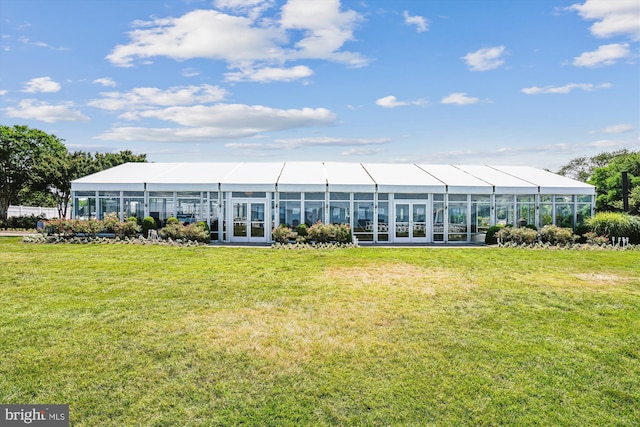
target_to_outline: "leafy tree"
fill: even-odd
[[[573,159],[559,170],[558,174],[589,183],[596,186],[596,208],[601,211],[623,211],[622,188],[622,172],[627,170],[629,179],[629,211],[633,214],[640,215],[640,151],[619,150],[611,152],[604,152],[592,157],[580,157]]]
[[[605,166],[596,168],[588,182],[596,186],[597,197],[596,198],[596,207],[598,210],[611,211],[621,211],[623,208],[622,191],[622,171],[628,172],[629,186],[629,207],[630,213],[640,214],[640,198],[638,194],[640,186],[640,151],[634,152],[625,150],[617,155]]]
[[[6,219],[9,205],[17,201],[19,193],[27,188],[36,190],[48,181],[49,177],[38,168],[48,159],[54,157],[62,157],[66,155],[67,151],[62,141],[54,135],[50,135],[42,131],[24,126],[16,125],[12,127],[0,125],[0,219]]]
[[[594,173],[595,169],[607,166],[612,160],[619,156],[628,154],[628,150],[620,150],[612,152],[604,152],[592,157],[578,157],[573,159],[567,164],[563,166],[557,173],[564,176],[583,182],[588,182]]]

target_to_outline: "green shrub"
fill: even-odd
[[[305,238],[307,237],[308,227],[305,223],[298,225],[298,227],[296,229],[298,236],[301,237]]]
[[[289,237],[292,233],[292,230],[290,228],[283,224],[282,224],[272,230],[272,237],[275,242],[280,243],[286,243],[289,241]]]
[[[210,243],[210,233],[204,222],[200,222],[198,223],[193,223],[183,226],[183,232],[184,238],[191,241],[195,241],[205,243]]]
[[[352,240],[350,227],[345,224],[333,225],[335,224],[325,224],[318,222],[310,227],[307,231],[307,239],[316,243],[329,243],[333,242],[340,243],[350,243]]]
[[[629,237],[632,244],[640,243],[640,217],[630,215],[626,213],[618,212],[600,212],[586,220],[586,224],[590,230],[598,235],[610,237]]]
[[[509,227],[505,227],[500,230],[496,233],[496,237],[504,242],[504,243],[511,242],[519,244],[524,244],[522,243],[530,244],[535,243],[538,239],[539,235],[537,231],[525,227],[515,228]]]
[[[496,233],[500,231],[505,226],[499,225],[495,226],[493,226],[489,227],[485,236],[485,244],[490,245],[498,244],[497,243]]]
[[[104,232],[109,233],[115,233],[114,229],[119,222],[120,222],[119,218],[119,214],[115,212],[113,212],[106,214],[103,219],[104,231]]]
[[[208,223],[204,221],[199,221],[198,223],[197,221],[197,225],[202,228],[208,232],[210,232],[210,229]]]
[[[164,228],[160,229],[158,233],[161,238],[165,239],[169,239],[176,240],[185,238],[184,227],[183,225],[173,223],[169,224],[169,222]]]
[[[129,218],[131,219],[124,222],[119,222],[113,225],[113,229],[114,227],[114,232],[117,236],[121,238],[134,237],[138,235],[141,231],[141,227],[137,225],[137,220],[134,218]]]
[[[593,232],[588,232],[583,235],[583,236],[587,244],[601,246],[603,246],[609,243],[609,238],[605,236],[600,236]]]
[[[25,230],[36,229],[38,221],[46,220],[46,218],[42,216],[28,215],[21,216],[17,216],[9,217],[5,220],[0,220],[0,229],[20,229]]]
[[[142,229],[144,237],[148,237],[148,234],[149,230],[153,230],[157,229],[156,222],[154,218],[150,216],[148,216],[143,219]]]
[[[178,219],[175,217],[169,217],[166,221],[166,225],[173,225],[178,224],[180,223]]]
[[[552,244],[563,244],[575,242],[579,236],[574,235],[572,229],[568,228],[559,227],[555,225],[546,225],[540,230],[540,235],[542,242]]]

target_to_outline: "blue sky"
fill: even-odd
[[[117,151],[126,149],[147,154],[150,161],[254,161],[313,160],[359,162],[465,163],[530,165],[555,170],[572,158],[620,149],[640,149],[640,1],[636,0],[287,0],[3,0],[0,4],[0,122],[4,125],[24,124],[59,136],[71,151]]]

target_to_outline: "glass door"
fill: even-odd
[[[233,241],[244,241],[248,236],[247,211],[247,207],[248,203],[244,202],[233,202]]]
[[[427,204],[423,202],[404,202],[395,204],[395,225],[394,242],[426,242],[428,234],[427,231]]]
[[[251,202],[251,217],[250,232],[251,238],[260,238],[264,239],[266,235],[265,232],[265,204],[261,202]]]
[[[408,203],[395,204],[395,241],[410,241],[410,204]]]
[[[232,241],[237,242],[266,242],[267,234],[265,230],[266,225],[266,203],[262,201],[243,201],[235,200],[232,205],[233,225],[233,230]]]

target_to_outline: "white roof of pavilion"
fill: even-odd
[[[406,193],[501,194],[595,194],[596,187],[542,170],[526,166],[432,165],[366,163],[308,162],[273,162],[269,163],[128,163],[72,181],[72,191],[142,191],[146,189],[150,191],[277,191],[301,192],[306,191],[375,192]]]
[[[426,165],[416,165],[440,181],[445,183],[447,188],[447,193],[458,194],[490,194],[493,190],[492,185],[472,175],[467,172],[452,165],[436,165],[432,164]]]
[[[342,192],[367,192],[371,193],[375,192],[375,182],[360,163],[348,163],[326,162],[325,167],[329,191]]]
[[[324,192],[327,188],[327,179],[324,166],[321,162],[286,162],[277,181],[279,191],[288,192]]]
[[[276,184],[279,176],[282,170],[283,164],[274,162],[270,163],[239,163],[227,174],[219,180],[221,191],[245,191],[250,192],[257,191],[274,192],[276,189]]]
[[[413,164],[395,164],[365,163],[363,166],[376,183],[379,192],[400,193],[444,193],[447,185]]]
[[[497,166],[494,168],[533,183],[537,186],[540,194],[573,194],[594,195],[594,186],[584,183],[559,175],[540,169],[527,166]]]
[[[458,168],[481,180],[491,184],[496,194],[534,194],[538,192],[537,185],[504,172],[490,166],[478,165],[457,165]]]

